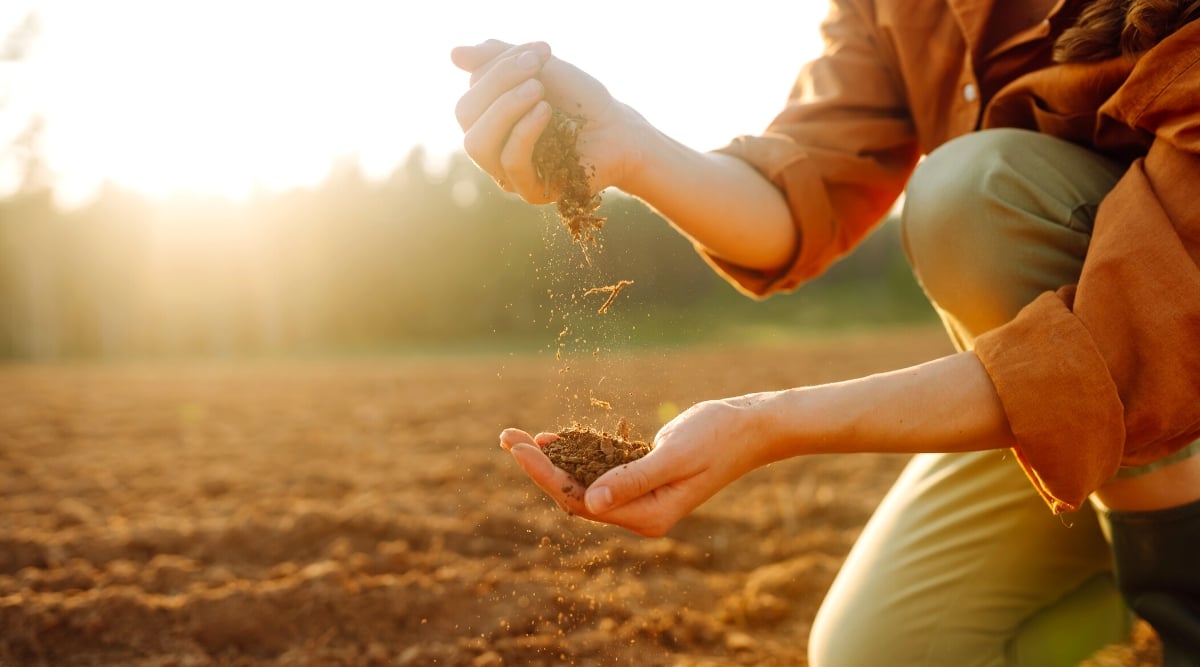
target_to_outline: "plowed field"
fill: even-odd
[[[0,665],[803,665],[808,625],[836,570],[869,514],[905,462],[903,456],[813,457],[758,470],[722,492],[661,539],[647,539],[564,515],[526,480],[496,442],[505,425],[536,431],[565,426],[562,366],[546,354],[273,362],[15,365],[0,368]],[[635,434],[649,439],[665,414],[705,398],[840,379],[929,359],[948,350],[940,332],[922,331],[766,346],[610,355],[603,367],[571,371],[633,424]]]

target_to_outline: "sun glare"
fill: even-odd
[[[46,48],[57,57],[44,64],[53,81],[84,85],[52,85],[42,91],[55,110],[52,150],[67,157],[86,174],[99,175],[155,194],[183,189],[238,195],[255,186],[276,187],[319,180],[336,156],[355,151],[355,98],[370,100],[374,91],[349,89],[359,82],[354,62],[371,63],[353,53],[355,43],[335,33],[336,26],[319,12],[261,4],[227,4],[128,3],[129,15],[121,37],[102,47],[88,44],[77,23],[55,22],[56,13],[50,14]],[[97,22],[114,23],[110,7],[91,6]],[[79,108],[87,113],[68,113],[62,110]],[[88,58],[91,47],[99,51]]]
[[[78,200],[106,180],[152,194],[195,191],[238,197],[258,189],[277,189],[319,182],[337,160],[357,159],[371,176],[386,176],[418,144],[437,154],[457,150],[462,135],[453,118],[453,105],[466,85],[466,76],[449,65],[451,47],[492,37],[510,40],[546,39],[563,55],[604,80],[613,90],[678,139],[708,149],[738,134],[758,131],[778,107],[800,62],[814,54],[819,4],[750,2],[723,9],[694,10],[617,0],[584,21],[547,2],[420,4],[368,1],[295,3],[270,1],[161,2],[134,0],[100,3],[45,0],[31,4],[43,27],[14,95],[28,97],[30,108],[47,119],[42,147],[61,197]]]

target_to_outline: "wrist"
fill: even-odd
[[[647,172],[650,153],[654,150],[653,144],[663,139],[661,133],[633,108],[616,101],[614,106],[619,118],[615,126],[622,128],[621,135],[615,138],[620,148],[620,160],[610,185],[636,197]]]
[[[794,413],[802,399],[797,389],[752,393],[734,400],[741,402],[747,416],[748,432],[748,450],[746,454],[751,468],[756,468],[796,455],[794,449],[799,435],[793,423],[796,418]]]
[[[853,417],[843,405],[838,405],[837,396],[831,395],[841,390],[836,384],[793,388],[772,392],[755,408],[755,421],[761,434],[761,444],[757,455],[762,465],[801,455],[821,454],[838,452],[855,436],[852,432]]]

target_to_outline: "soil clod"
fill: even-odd
[[[607,292],[609,295],[605,302],[600,307],[597,312],[601,314],[607,313],[618,294],[626,287],[633,284],[633,280],[622,280],[612,285],[587,289],[583,294],[585,296]]]
[[[574,425],[557,433],[557,440],[543,447],[543,451],[556,466],[566,471],[585,488],[610,469],[632,462],[650,452],[650,446],[645,442],[629,440],[627,434],[623,437],[596,430],[587,426]]]

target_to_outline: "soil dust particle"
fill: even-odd
[[[583,117],[570,115],[555,108],[549,124],[535,144],[533,160],[537,175],[543,180],[547,197],[553,192],[558,192],[557,205],[558,214],[574,240],[582,248],[586,262],[591,264],[587,246],[597,244],[594,232],[603,227],[605,219],[594,214],[601,204],[600,194],[591,192],[589,172],[580,162],[577,147],[578,134],[585,121]]]
[[[626,433],[624,438],[577,424],[557,433],[557,439],[543,448],[544,452],[556,466],[564,470],[585,488],[610,469],[632,462],[650,452],[650,445],[640,441],[630,441]]]

